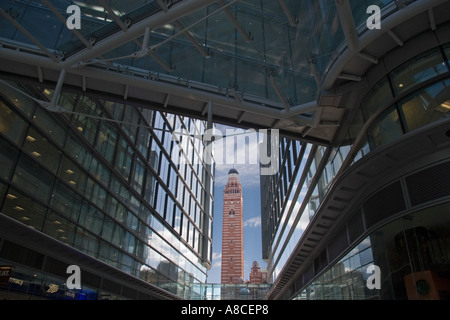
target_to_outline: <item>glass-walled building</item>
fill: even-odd
[[[273,285],[268,294],[268,299],[376,299],[403,300],[448,299],[450,295],[450,210],[449,206],[450,196],[450,54],[449,21],[437,12],[448,9],[448,4],[430,8],[430,17],[435,19],[431,29],[416,25],[426,17],[417,13],[400,22],[389,24],[393,34],[381,37],[365,49],[377,54],[377,60],[350,82],[335,83],[333,89],[339,93],[340,105],[349,109],[340,122],[335,142],[331,146],[314,144],[286,138],[280,141],[280,169],[277,175],[261,178],[263,258],[267,260],[269,275]],[[409,37],[402,30],[416,24],[414,36]],[[362,25],[358,30],[360,40],[369,32]],[[357,62],[346,62],[356,69]],[[377,286],[373,286],[374,277],[378,277]]]
[[[57,102],[64,112],[51,113],[33,99],[50,100],[54,90],[3,80],[0,84],[0,208],[1,216],[0,265],[14,267],[8,284],[0,287],[0,295],[9,298],[25,297],[59,299],[121,299],[182,298],[190,292],[192,286],[206,282],[206,273],[211,264],[212,200],[213,178],[203,159],[204,142],[181,132],[200,135],[206,130],[206,122],[91,96],[64,91]],[[81,290],[69,290],[65,283],[70,274],[66,273],[68,265],[78,265],[81,270]]]
[[[415,284],[412,297],[424,298],[438,280],[448,278],[447,230],[449,118],[449,2],[440,0],[341,0],[218,0],[136,1],[6,0],[0,2],[0,71],[2,104],[0,206],[1,265],[8,275],[14,265],[7,292],[17,291],[58,293],[66,276],[67,262],[79,262],[86,291],[80,297],[182,297],[205,280],[211,257],[213,165],[201,155],[214,135],[204,133],[214,123],[255,130],[273,129],[280,133],[279,156],[278,173],[261,177],[262,225],[262,247],[272,284],[267,299],[326,298],[334,297],[408,299],[411,283]],[[381,269],[381,289],[371,289],[367,285],[372,264]],[[447,287],[436,289],[440,298],[446,297]]]

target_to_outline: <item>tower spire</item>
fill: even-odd
[[[243,242],[243,207],[242,186],[239,180],[239,173],[235,168],[231,168],[228,174],[228,180],[223,192],[223,209],[222,244],[222,255],[221,278],[221,283],[226,284],[237,283],[244,278]]]

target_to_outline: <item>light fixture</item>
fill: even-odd
[[[445,101],[436,107],[435,110],[442,113],[448,113],[450,110],[450,100],[447,100]]]
[[[37,140],[35,138],[29,135],[26,137],[27,142],[28,141],[30,142],[34,142]]]
[[[72,174],[75,172],[73,171],[69,169],[68,168],[65,172],[68,174]]]
[[[10,199],[15,200],[13,199],[17,199],[17,196],[16,196],[12,194],[7,194],[7,198]]]
[[[450,100],[447,100],[441,104],[441,108],[442,107],[446,109],[450,110]]]
[[[403,88],[404,84],[403,86],[403,83],[401,83],[397,86],[400,88]]]
[[[36,157],[40,157],[41,155],[41,154],[35,151],[34,151],[30,154]]]
[[[19,211],[24,211],[24,208],[20,207],[21,206],[16,206],[12,209]]]

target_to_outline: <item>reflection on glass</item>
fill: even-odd
[[[372,150],[393,140],[403,134],[403,132],[400,121],[398,113],[396,109],[387,112],[386,116],[382,116],[380,120],[372,125],[372,126],[368,131],[369,140],[371,145]]]
[[[406,100],[400,103],[404,115],[406,120],[407,127],[409,131],[414,130],[425,125],[439,120],[440,119],[450,117],[450,79],[436,84],[423,90],[413,97]]]
[[[398,94],[418,84],[438,75],[448,71],[447,65],[445,63],[439,50],[433,52],[416,58],[393,71],[391,75],[394,89],[397,95]]]
[[[450,210],[450,203],[445,203],[440,205],[421,210],[394,221],[380,228],[371,234],[309,286],[300,292],[294,299],[341,300],[375,299],[404,300],[437,300],[450,298],[450,230],[450,220],[448,214]],[[372,264],[377,265],[381,272],[381,286],[380,290],[368,289],[366,284],[369,274],[366,269]]]

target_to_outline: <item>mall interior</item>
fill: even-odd
[[[450,0],[151,0],[129,1],[101,0],[2,0],[0,10],[0,300],[220,300],[220,284],[208,284],[208,272],[211,268],[214,222],[222,218],[214,211],[215,163],[211,139],[204,138],[217,124],[253,130],[268,129],[272,138],[260,148],[276,155],[277,163],[261,163],[261,258],[267,265],[267,283],[259,285],[242,284],[226,291],[238,293],[226,299],[306,300],[450,300]],[[80,267],[78,278],[68,272],[73,265]],[[262,175],[264,167],[278,168]]]

